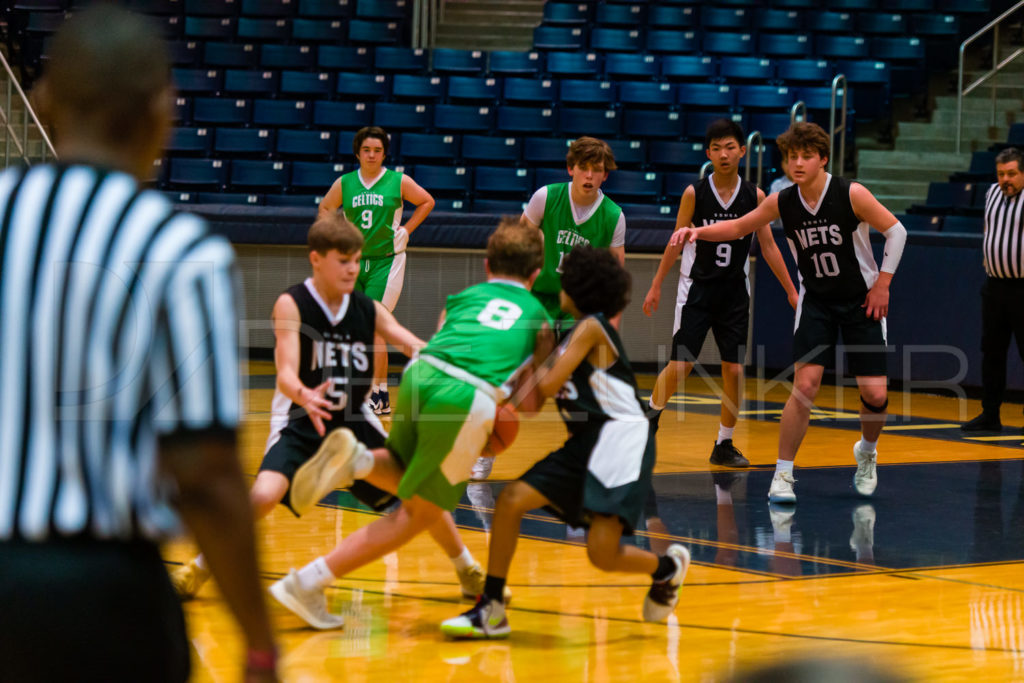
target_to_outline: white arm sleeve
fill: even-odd
[[[901,259],[907,236],[907,232],[902,223],[898,222],[883,232],[886,239],[882,264],[880,270],[891,274],[895,273],[897,267]]]
[[[544,217],[547,195],[547,185],[537,190],[532,196],[524,210],[524,216],[530,221],[536,225],[540,225]]]
[[[610,245],[612,247],[624,247],[625,241],[626,221],[625,223],[624,213],[620,212],[619,218],[613,233],[612,239]]]

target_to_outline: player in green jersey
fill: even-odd
[[[554,346],[547,313],[529,291],[543,260],[542,235],[517,221],[506,219],[489,239],[485,264],[488,280],[449,297],[441,329],[406,369],[401,382],[386,448],[369,451],[346,428],[332,431],[318,453],[294,474],[290,503],[298,513],[310,508],[332,489],[347,486],[359,478],[383,490],[396,493],[402,501],[398,509],[347,536],[335,549],[274,584],[270,591],[283,604],[312,625],[323,623],[318,612],[324,601],[323,590],[338,578],[400,547],[439,521],[445,510],[453,510],[463,494],[472,466],[490,437],[497,405],[509,397],[519,377],[538,367]]]
[[[359,168],[338,178],[322,200],[319,209],[321,215],[342,209],[350,221],[362,230],[365,241],[360,272],[355,289],[386,305],[389,312],[393,312],[403,287],[406,257],[405,251],[409,236],[422,222],[434,207],[433,197],[406,174],[385,168],[383,164],[389,149],[388,134],[378,126],[360,128],[353,140],[353,151],[359,161]],[[387,414],[391,412],[387,383],[387,354],[384,339],[377,337],[375,341],[374,366],[374,387],[369,400],[376,414]],[[404,200],[417,207],[403,226],[401,221]]]

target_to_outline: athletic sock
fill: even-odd
[[[378,387],[378,391],[382,393],[387,393],[388,391],[388,386],[387,382],[381,382]]]
[[[658,567],[655,572],[651,575],[654,581],[665,581],[671,578],[678,568],[677,564],[669,556],[665,555],[659,557],[659,562]]]
[[[862,436],[860,440],[860,451],[867,453],[872,453],[876,452],[877,441],[869,441]]]
[[[195,557],[193,561],[196,566],[200,569],[205,571],[209,570],[206,560],[205,556],[201,553]]]
[[[488,574],[485,579],[484,594],[488,599],[499,602],[503,602],[505,584],[507,579]]]
[[[732,439],[735,427],[730,428],[720,424],[717,441],[716,440],[716,444],[720,444],[726,440]]]
[[[778,459],[776,465],[776,472],[786,472],[792,475],[794,467],[794,461],[790,460],[784,460]]]
[[[457,571],[461,571],[475,564],[475,560],[468,549],[468,547],[464,547],[462,551],[458,556],[450,558],[456,570]]]
[[[300,569],[297,573],[297,580],[301,589],[307,592],[317,590],[322,590],[331,584],[336,578],[327,565],[324,557],[321,556]]]

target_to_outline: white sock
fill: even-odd
[[[371,474],[374,468],[375,458],[371,449],[363,446],[364,450],[361,454],[357,456],[356,462],[354,463],[353,474],[353,479],[364,479]]]
[[[715,488],[717,505],[731,505],[733,501],[731,496],[731,492],[716,485]]]
[[[778,459],[776,465],[776,472],[786,472],[792,475],[794,467],[794,461],[790,460],[790,461]]]
[[[207,572],[209,569],[204,555],[200,553],[200,554],[195,557],[193,561],[198,568]]]
[[[388,392],[388,385],[386,381],[379,384],[378,389],[379,392],[386,393]]]
[[[733,438],[735,427],[730,428],[720,424],[717,441],[716,440],[716,444],[721,444],[725,440]]]
[[[331,584],[336,578],[326,564],[325,558],[321,556],[315,560],[303,567],[297,573],[297,579],[301,589],[308,592],[316,590],[322,590]]]
[[[877,441],[868,441],[862,436],[859,443],[861,451],[867,453],[872,453],[876,452]]]
[[[653,393],[651,397],[649,400],[649,407],[653,409],[654,410],[664,410],[665,406],[664,405],[660,406],[655,405],[653,397]]]
[[[475,564],[475,560],[467,547],[464,547],[460,555],[450,558],[456,570],[457,571],[461,571]]]

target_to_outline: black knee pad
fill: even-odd
[[[888,399],[880,406],[874,406],[868,403],[864,399],[862,395],[860,399],[863,406],[869,411],[873,413],[881,413],[885,412],[887,408],[889,403]]]

